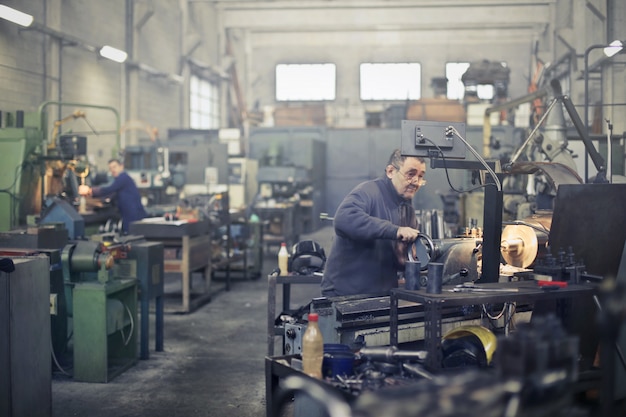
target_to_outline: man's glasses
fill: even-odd
[[[400,168],[394,165],[394,167],[397,171],[398,173],[404,177],[406,181],[410,183],[414,183],[417,179],[417,183],[421,188],[421,186],[425,186],[427,182],[424,178],[418,177],[417,172],[403,173],[400,169]]]

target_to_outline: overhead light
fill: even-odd
[[[102,57],[109,59],[116,62],[121,63],[125,62],[128,56],[126,52],[110,46],[106,45],[101,48],[99,52]]]
[[[623,48],[623,42],[619,40],[615,40],[603,49],[604,53],[607,57],[611,57],[615,55],[620,52]]]
[[[0,5],[0,17],[9,21],[16,24],[26,27],[30,26],[33,22],[34,19],[33,16],[19,11],[15,9],[9,7],[5,5]]]

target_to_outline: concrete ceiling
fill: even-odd
[[[349,38],[375,39],[378,44],[401,42],[405,44],[423,42],[426,36],[429,43],[449,43],[459,39],[464,43],[486,44],[492,42],[510,42],[518,39],[523,40],[543,35],[550,21],[555,0],[529,0],[521,1],[499,0],[297,0],[191,0],[191,3],[211,3],[220,10],[220,24],[224,30],[235,29],[243,30],[253,36],[255,45],[270,42],[275,45],[279,34],[285,44],[304,42],[332,45],[336,41],[344,42]]]
[[[446,29],[515,28],[534,27],[548,21],[555,0],[514,1],[508,0],[437,0],[397,0],[393,1],[383,0],[372,1],[362,0],[310,0],[306,1],[294,0],[255,0],[251,1],[221,0],[212,2],[222,11],[225,18],[223,25],[227,27],[243,27],[258,31],[269,30],[273,31],[322,30],[415,30]],[[286,15],[293,18],[285,21]]]

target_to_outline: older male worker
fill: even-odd
[[[79,188],[80,195],[91,195],[94,197],[102,197],[115,196],[118,210],[122,219],[122,230],[124,234],[128,233],[130,223],[148,217],[145,209],[141,202],[141,197],[137,187],[133,180],[124,170],[124,165],[117,159],[111,159],[108,163],[109,170],[114,179],[110,185],[102,187],[89,187],[82,184]]]
[[[419,233],[415,213],[412,204],[412,198],[425,182],[426,164],[423,158],[401,156],[400,150],[395,150],[391,155],[385,169],[385,174],[378,178],[364,182],[356,186],[344,199],[337,210],[334,219],[335,236],[326,265],[321,286],[322,294],[329,297],[361,294],[374,295],[388,294],[391,289],[398,286],[398,272],[403,270],[409,244],[417,239]]]

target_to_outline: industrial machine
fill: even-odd
[[[50,301],[50,317],[47,331],[51,336],[49,343],[54,363],[53,370],[68,374],[78,380],[89,382],[107,382],[134,364],[138,358],[137,352],[139,324],[137,317],[138,287],[142,287],[141,304],[159,294],[158,289],[162,289],[163,251],[162,246],[139,258],[147,244],[141,236],[127,237],[120,241],[117,237],[99,241],[93,240],[68,240],[66,231],[62,224],[50,225],[30,229],[26,232],[7,232],[0,235],[0,255],[28,257],[46,256],[49,266],[45,275]],[[142,356],[147,348],[148,333],[147,328],[148,310],[145,306],[142,310],[141,335]],[[137,264],[136,258],[141,260],[141,265]],[[65,369],[73,368],[73,374]]]
[[[127,146],[124,151],[124,157],[123,161],[125,170],[134,181],[141,194],[149,205],[160,204],[167,203],[171,198],[168,199],[168,186],[174,185],[174,192],[169,192],[177,198],[176,188],[181,189],[184,184],[181,182],[175,183],[179,178],[174,179],[170,171],[169,164],[169,151],[167,147],[159,143],[149,142],[151,143]]]
[[[82,215],[87,224],[105,221],[109,213],[103,213],[104,210],[87,210],[83,199],[79,197],[77,191],[78,185],[84,182],[90,172],[90,165],[87,159],[87,140],[83,133],[60,133],[61,126],[69,121],[86,120],[84,111],[77,110],[53,123],[52,134],[48,136],[48,112],[52,106],[60,108],[68,106],[84,107],[112,113],[117,121],[115,133],[119,130],[119,119],[115,108],[85,104],[54,102],[43,102],[37,112],[29,113],[17,110],[15,114],[6,113],[7,127],[0,129],[0,149],[7,159],[2,165],[2,178],[0,186],[4,191],[0,197],[0,229],[5,231],[37,223],[37,217],[56,199],[62,199]],[[111,149],[115,153],[119,148],[119,133]]]
[[[264,243],[268,246],[277,246],[284,242],[290,247],[297,242],[302,231],[303,215],[301,209],[301,202],[309,200],[312,192],[307,171],[303,168],[288,166],[261,166],[258,171],[257,178],[259,190],[252,207],[252,211],[257,214],[264,224]]]
[[[258,170],[258,161],[254,159],[239,157],[230,157],[228,161],[229,165],[229,179],[228,181],[230,205],[232,209],[245,210],[252,204],[254,198],[258,191],[258,182],[257,178]]]
[[[102,242],[92,241],[82,241],[68,244],[63,250],[62,260],[64,273],[66,280],[66,297],[68,298],[73,331],[73,376],[76,380],[88,382],[107,382],[136,363],[137,357],[138,330],[137,310],[138,290],[137,279],[116,279],[113,273],[116,258],[125,257],[129,248],[121,244],[105,246]]]
[[[320,226],[320,214],[326,211],[326,143],[322,140],[326,136],[321,127],[293,128],[255,128],[251,130],[249,140],[249,157],[258,161],[258,172],[257,176],[258,188],[256,197],[251,206],[256,210],[257,206],[262,213],[256,213],[267,224],[264,231],[264,240],[271,245],[279,245],[283,241],[290,246],[297,242],[299,234],[315,232]],[[292,216],[296,224],[292,227]]]
[[[608,285],[626,263],[623,250],[626,239],[623,211],[625,190],[623,184],[609,184],[604,181],[604,160],[581,133],[599,173],[595,184],[584,184],[572,166],[571,155],[564,148],[554,149],[559,140],[546,135],[541,143],[553,161],[520,161],[514,154],[511,162],[502,169],[499,161],[485,161],[464,139],[463,125],[404,121],[402,128],[402,154],[430,158],[432,168],[461,169],[478,172],[475,177],[484,190],[483,226],[470,225],[456,236],[432,239],[423,234],[411,250],[421,269],[419,288],[395,288],[390,296],[314,298],[309,310],[318,313],[325,342],[346,345],[351,351],[368,353],[371,347],[392,345],[371,354],[386,363],[378,368],[375,382],[366,379],[362,373],[325,380],[323,386],[341,387],[334,400],[343,400],[360,415],[373,415],[374,402],[365,403],[365,397],[391,380],[396,388],[414,375],[421,381],[441,381],[450,373],[434,374],[428,372],[480,359],[474,346],[445,336],[467,326],[486,325],[499,336],[495,357],[498,376],[512,377],[527,386],[516,395],[519,407],[547,406],[557,396],[561,405],[571,402],[570,392],[582,389],[574,384],[597,387],[600,383],[594,364],[600,342],[597,328],[589,319],[599,316],[607,306],[595,296],[601,284]],[[515,219],[503,221],[504,182],[508,175],[539,175],[554,195],[547,209],[534,209]],[[551,323],[544,328],[531,330],[554,338],[552,364],[546,367],[535,362],[537,343],[522,336],[523,329],[532,328],[540,323]],[[300,350],[301,333],[305,327],[304,316],[284,314],[284,353],[289,355]],[[393,414],[390,407],[398,406],[399,416],[419,411],[402,406],[402,394],[410,392],[413,406],[416,390],[387,390],[389,402],[381,395],[375,396],[377,402],[385,402],[384,415]],[[605,363],[621,362],[620,372],[626,368],[620,344],[613,338],[608,348],[615,356],[604,357]],[[436,291],[429,286],[431,268],[438,271],[444,287]],[[555,102],[563,102],[577,126],[576,114],[568,99],[557,92]],[[534,378],[552,375],[557,367],[561,376],[545,385]],[[305,383],[285,380],[285,387],[304,387]],[[477,161],[465,161],[465,151],[473,154]],[[619,383],[607,387],[611,393],[619,391]],[[359,396],[346,398],[344,389]],[[276,369],[279,365],[270,363],[268,369]],[[549,319],[554,312],[559,319]],[[455,408],[462,401],[455,398]]]

